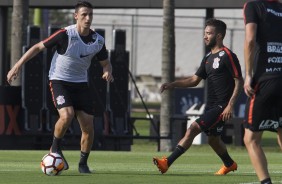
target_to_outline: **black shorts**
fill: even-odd
[[[265,130],[276,131],[277,127],[282,127],[282,78],[275,78],[260,82],[255,88],[255,94],[252,98],[248,98],[246,105],[245,119],[244,123],[244,127],[249,129],[253,131],[261,131]]]
[[[225,123],[222,119],[222,115],[221,115],[225,107],[220,105],[216,105],[218,106],[210,107],[206,107],[204,114],[199,117],[196,121],[199,125],[200,126],[202,131],[206,133],[207,136],[216,136],[221,135]]]
[[[52,99],[54,104],[57,109],[60,109],[64,107],[72,106],[76,110],[81,110],[89,114],[93,115],[94,113],[93,99],[92,96],[90,89],[87,83],[86,82],[80,83],[75,83],[56,80],[51,80],[49,84],[50,86],[50,90],[52,95]]]

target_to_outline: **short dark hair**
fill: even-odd
[[[224,38],[226,33],[227,26],[226,25],[223,21],[213,18],[211,18],[207,20],[205,26],[211,26],[215,27],[216,33],[218,33],[222,34],[223,39]]]
[[[81,7],[85,7],[93,9],[93,7],[91,3],[87,1],[78,1],[76,5],[75,6],[75,10],[76,14]]]

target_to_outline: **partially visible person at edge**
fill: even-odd
[[[244,90],[247,96],[249,97],[246,106],[245,120],[244,125],[245,129],[244,142],[253,166],[261,184],[270,184],[272,183],[268,169],[267,159],[261,146],[261,142],[263,131],[268,130],[278,132],[278,142],[282,150],[282,133],[282,64],[282,4],[277,0],[257,0],[249,2],[244,5],[245,34],[244,51],[244,56],[246,72],[244,86]]]
[[[193,76],[185,78],[185,79],[163,84],[160,89],[161,92],[176,88],[183,88],[194,87],[198,85],[202,79],[207,80],[208,90],[207,102],[204,114],[194,121],[186,131],[185,135],[179,142],[175,149],[170,156],[161,158],[153,158],[154,163],[162,174],[166,172],[173,162],[185,152],[189,149],[195,137],[202,132],[205,132],[208,137],[208,143],[223,162],[223,166],[214,175],[224,175],[232,171],[237,170],[237,164],[230,156],[224,143],[221,138],[221,135],[225,122],[231,118],[236,100],[243,88],[243,82],[240,65],[236,55],[222,43],[226,33],[226,25],[223,21],[215,19],[208,19],[206,23],[204,35],[204,39],[206,46],[210,48],[211,50],[203,59],[198,70]]]
[[[81,149],[80,160],[78,166],[79,173],[91,173],[89,168],[87,162],[92,146],[94,137],[93,116],[93,105],[90,99],[92,95],[88,86],[87,71],[94,56],[97,56],[103,69],[103,73],[102,78],[107,81],[113,81],[112,71],[112,67],[108,58],[108,54],[105,45],[104,38],[90,28],[93,17],[93,5],[86,1],[79,1],[75,6],[74,20],[75,19],[77,23],[64,28],[58,31],[46,39],[36,44],[27,51],[12,68],[7,75],[7,80],[10,84],[19,75],[22,65],[46,48],[51,48],[56,47],[56,51],[53,57],[49,73],[50,90],[51,90],[53,102],[59,113],[59,118],[55,125],[53,141],[49,152],[55,152],[60,154],[64,160],[64,169],[67,170],[69,166],[62,152],[61,145],[62,139],[71,123],[72,120],[75,116],[79,122],[82,133],[81,138]]]

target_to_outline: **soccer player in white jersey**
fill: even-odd
[[[103,68],[103,73],[102,78],[107,81],[113,81],[112,71],[112,67],[108,59],[108,53],[106,49],[103,37],[90,28],[93,17],[93,7],[88,1],[79,1],[75,6],[75,10],[74,17],[77,23],[64,28],[58,31],[46,39],[32,46],[18,61],[7,74],[7,81],[10,83],[16,79],[24,63],[28,61],[40,52],[46,48],[51,48],[56,47],[56,51],[53,57],[49,73],[49,78],[50,88],[54,104],[57,109],[59,114],[59,118],[55,125],[53,142],[49,152],[57,152],[63,156],[65,163],[65,171],[69,168],[68,164],[62,153],[61,145],[61,141],[73,118],[76,116],[81,128],[82,133],[81,138],[81,155],[78,168],[80,173],[91,173],[87,163],[88,157],[92,147],[94,136],[93,117],[93,105],[90,92],[88,85],[87,71],[91,63],[93,57],[96,56]]]

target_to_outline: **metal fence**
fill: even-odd
[[[129,10],[115,9],[109,9],[101,10],[94,10],[92,29],[105,29],[106,49],[113,49],[113,38],[112,34],[114,29],[121,29],[126,31],[126,48],[130,53],[130,70],[134,77],[138,77],[138,86],[145,96],[150,96],[158,101],[161,97],[158,93],[158,88],[160,84],[162,59],[162,31],[163,23],[162,10],[143,10],[133,9]],[[175,51],[176,55],[175,62],[175,75],[179,78],[194,74],[198,67],[204,55],[204,45],[203,38],[205,19],[205,10],[176,10],[175,15]],[[241,63],[243,73],[244,73],[243,54],[244,27],[243,20],[238,10],[215,10],[215,17],[220,19],[226,22],[228,28],[224,43],[225,45],[236,53]],[[57,16],[61,16],[58,12],[54,13],[49,13],[49,24],[58,25],[62,27],[73,23],[72,16],[72,11],[66,10],[62,10],[64,19]],[[136,97],[134,90],[133,85],[129,85],[132,91],[132,98]],[[147,81],[142,80],[144,75],[151,79]]]
[[[94,10],[94,12],[98,11],[98,13],[94,13],[92,29],[104,29],[105,31],[106,45],[108,49],[113,49],[112,31],[115,29],[119,29],[126,30],[126,39],[127,49],[130,53],[130,69],[134,75],[151,75],[157,77],[161,77],[161,69],[162,33],[163,22],[162,15],[162,10],[123,10]],[[175,16],[176,57],[176,78],[193,74],[197,68],[204,54],[204,45],[203,38],[205,15],[198,15],[198,10],[190,10],[189,15],[184,15],[185,11]],[[243,39],[244,35],[243,18],[238,17],[238,15],[232,17],[232,10],[218,10],[219,13],[215,13],[216,16],[226,22],[228,28],[224,44],[238,55],[239,60],[243,61]],[[71,17],[72,13],[65,11],[65,17]],[[195,11],[195,15],[191,15]]]

